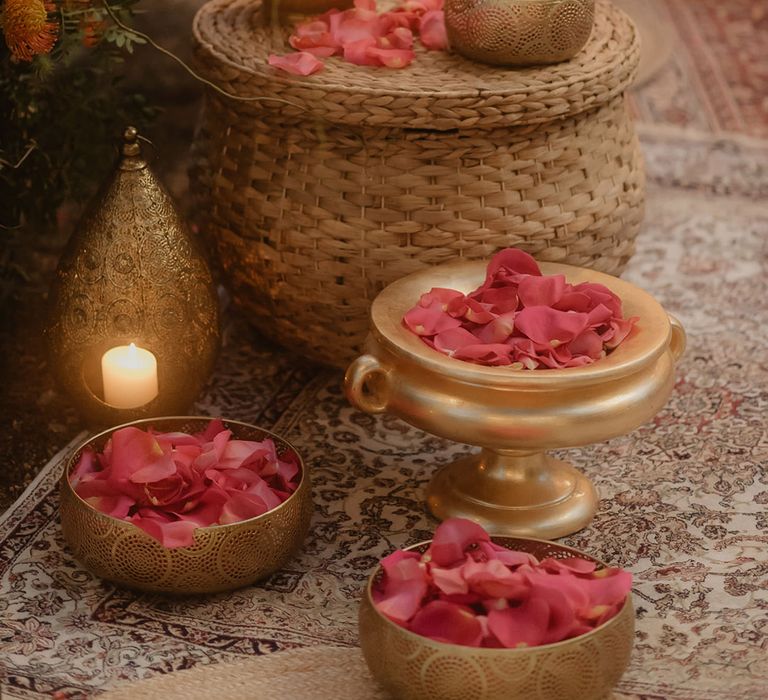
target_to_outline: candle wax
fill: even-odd
[[[132,343],[127,346],[118,346],[107,351],[102,358],[102,373],[105,403],[118,408],[134,408],[144,405],[156,397],[158,393],[157,364],[155,354]]]

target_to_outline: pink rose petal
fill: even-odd
[[[456,566],[447,568],[433,565],[429,569],[429,574],[436,587],[443,593],[449,596],[466,595],[469,590],[469,584],[465,578],[463,566]]]
[[[268,58],[268,64],[274,67],[295,75],[307,76],[319,71],[323,68],[323,63],[315,56],[305,51],[283,55],[270,54]]]
[[[632,574],[622,569],[614,568],[607,568],[595,572],[591,578],[585,580],[587,593],[590,605],[594,606],[601,605],[616,605],[623,602],[631,590],[632,582]]]
[[[86,447],[82,452],[77,464],[70,474],[69,479],[72,486],[76,487],[81,480],[86,476],[94,474],[97,470],[97,466],[93,450]]]
[[[478,549],[471,552],[471,556],[477,561],[486,561],[496,559],[502,562],[508,567],[516,567],[524,565],[534,566],[538,566],[539,563],[535,556],[529,553],[509,549],[503,546],[490,541],[478,543]]]
[[[193,543],[192,533],[195,527],[234,522],[259,515],[279,505],[295,490],[299,469],[298,458],[290,451],[278,458],[274,443],[269,438],[261,442],[231,440],[232,435],[220,421],[211,421],[207,430],[200,434],[144,432],[133,427],[116,430],[100,454],[84,453],[72,475],[71,482],[78,495],[97,509],[112,516],[133,522],[165,546],[173,547],[186,546]]]
[[[498,344],[506,342],[512,334],[514,330],[514,320],[517,312],[511,311],[499,316],[490,322],[477,333],[477,337],[482,343],[489,344]]]
[[[457,350],[453,355],[455,359],[471,361],[480,364],[491,366],[500,366],[512,364],[511,353],[512,349],[509,345],[503,344],[478,344],[474,345],[465,346]]]
[[[551,275],[549,276],[527,276],[521,279],[517,292],[520,301],[525,307],[540,306],[554,307],[565,293],[566,283],[564,275]]]
[[[419,300],[419,305],[423,307],[428,308],[437,302],[442,305],[442,310],[447,311],[449,303],[455,299],[463,299],[464,294],[458,291],[444,288],[432,288],[430,291],[422,295]]]
[[[612,319],[610,322],[612,332],[609,337],[604,336],[605,344],[606,348],[612,349],[618,346],[628,336],[639,320],[639,317],[632,317],[628,319]]]
[[[441,10],[429,10],[422,15],[419,22],[419,32],[421,41],[424,46],[431,50],[447,50],[448,44],[444,16],[444,12]]]
[[[487,289],[481,292],[474,292],[468,296],[489,306],[490,310],[498,314],[504,314],[517,310],[519,304],[519,300],[516,286],[508,287],[496,287]]]
[[[561,573],[584,574],[590,574],[594,572],[597,566],[594,562],[584,559],[576,557],[564,559],[545,558],[541,562],[541,567],[549,572],[557,574]]]
[[[177,467],[170,453],[170,452],[161,455],[158,459],[151,461],[143,466],[135,465],[138,467],[130,475],[130,481],[135,483],[144,484],[162,480],[175,474]]]
[[[566,312],[557,310],[544,306],[524,307],[517,315],[515,319],[516,329],[535,342],[545,345],[550,345],[564,343],[571,341],[586,329],[588,318],[587,314],[575,312]]]
[[[375,59],[379,64],[389,68],[403,68],[408,66],[412,61],[415,56],[414,52],[409,49],[389,49],[379,48],[373,46],[366,49],[367,56]]]
[[[527,253],[518,249],[510,248],[501,251],[494,256],[489,263],[487,271],[487,280],[497,281],[504,278],[508,279],[519,280],[521,275],[533,275],[537,276],[541,275],[540,268],[534,258]]]
[[[594,360],[599,359],[603,351],[603,342],[599,335],[594,330],[586,330],[581,333],[568,344],[568,348],[572,355],[583,355]]]
[[[105,514],[119,519],[123,519],[127,516],[130,509],[135,503],[135,500],[125,495],[116,495],[114,496],[93,496],[84,498],[84,500],[97,510]]]
[[[413,33],[409,28],[403,27],[396,27],[378,40],[378,46],[381,48],[406,49],[412,49],[414,40]]]
[[[194,532],[197,527],[195,523],[186,520],[172,521],[166,521],[145,515],[136,515],[130,521],[159,542],[163,547],[172,548],[188,547],[194,545]]]
[[[223,525],[242,521],[262,515],[270,509],[262,497],[254,493],[235,492],[230,494],[229,498],[222,508],[219,522]]]
[[[425,566],[421,562],[421,557],[418,553],[397,551],[380,561],[385,574],[383,585],[379,589],[376,598],[376,607],[384,615],[396,622],[403,624],[410,620],[420,607],[423,599],[428,589],[428,583]]]
[[[205,430],[196,436],[199,440],[201,444],[209,442],[226,429],[221,419],[215,418],[210,421]]]
[[[621,300],[616,294],[600,283],[585,282],[577,285],[573,286],[572,291],[586,295],[590,301],[589,311],[600,304],[602,304],[609,308],[614,317],[619,317],[622,315],[621,308]]]
[[[543,642],[549,620],[549,606],[543,599],[531,597],[518,607],[509,607],[499,610],[494,609],[488,612],[488,626],[489,630],[505,648],[515,648],[538,645]]]
[[[479,543],[490,541],[490,536],[480,525],[470,520],[461,518],[451,518],[442,522],[435,531],[428,553],[432,561],[439,566],[448,567],[465,562],[465,553],[471,548],[476,547]]]
[[[469,646],[479,646],[483,637],[483,626],[471,608],[440,600],[430,602],[418,611],[410,623],[409,629],[415,633],[445,643]]]
[[[521,600],[527,597],[531,587],[527,579],[521,574],[512,571],[498,559],[493,559],[485,562],[475,562],[470,560],[463,567],[463,572],[466,582],[472,590],[485,598],[504,598],[508,600]]]
[[[434,338],[434,347],[442,352],[450,354],[466,346],[478,344],[478,339],[474,334],[463,328],[459,327],[439,332]]]
[[[450,329],[459,327],[462,324],[460,320],[449,315],[443,308],[443,304],[439,301],[434,301],[429,307],[417,306],[407,312],[403,319],[408,328],[418,335],[427,336],[432,336]]]

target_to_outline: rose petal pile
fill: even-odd
[[[380,612],[394,622],[417,634],[442,642],[472,647],[515,648],[554,643],[586,633],[610,619],[620,611],[631,589],[631,573],[618,568],[597,569],[595,563],[579,558],[561,559],[547,558],[540,562],[530,554],[511,550],[493,543],[483,528],[472,521],[456,518],[444,521],[436,530],[432,543],[424,554],[413,551],[397,551],[382,560],[383,576],[373,590],[374,603]]]
[[[251,441],[232,439],[232,434],[219,419],[212,421],[204,432],[195,435],[180,432],[162,433],[127,427],[115,431],[100,454],[85,449],[70,477],[71,486],[81,498],[102,513],[131,522],[168,548],[185,547],[194,545],[194,530],[199,527],[229,524],[261,515],[285,501],[298,486],[299,470],[298,458],[291,451],[278,457],[273,440]]]
[[[375,0],[355,0],[354,7],[343,12],[334,8],[322,15],[297,25],[294,34],[290,36],[289,43],[298,52],[280,56],[273,54],[268,57],[268,64],[293,74],[309,75],[322,69],[324,63],[319,59],[340,55],[344,60],[358,65],[403,68],[409,65],[415,57],[413,49],[414,35],[418,34],[423,45],[429,50],[443,50],[447,48],[447,38],[444,21],[443,0],[407,0],[392,11],[378,13]]]
[[[543,275],[534,259],[525,252],[511,248],[497,253],[489,262],[485,283],[468,295],[453,289],[434,288],[421,296],[418,304],[407,312],[403,319],[405,325],[431,347],[454,358],[484,365],[507,366],[513,369],[564,368],[587,365],[603,357],[625,339],[640,318],[623,319],[621,299],[602,284],[589,282],[573,285],[567,283],[563,275]]]

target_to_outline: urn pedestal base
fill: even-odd
[[[476,521],[492,534],[497,535],[551,539],[573,533],[585,527],[595,515],[598,504],[598,495],[591,481],[568,463],[554,458],[543,452],[531,452],[483,449],[480,453],[467,456],[443,467],[435,475],[426,489],[426,500],[430,512],[440,520],[452,517],[463,517]]]

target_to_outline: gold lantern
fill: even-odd
[[[135,127],[126,128],[121,157],[114,175],[92,204],[62,255],[50,295],[50,319],[46,331],[51,369],[60,384],[88,420],[98,424],[114,424],[140,418],[183,413],[192,404],[211,371],[219,345],[218,302],[212,276],[202,250],[184,224],[173,203],[144,160]]]

